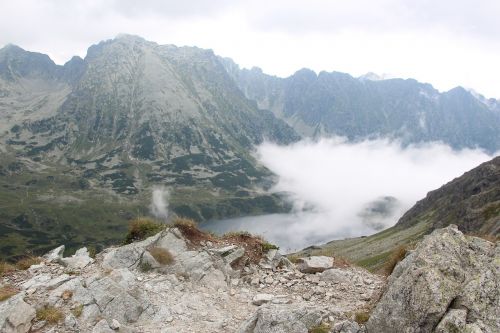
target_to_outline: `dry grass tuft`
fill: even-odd
[[[206,241],[217,242],[218,238],[206,232],[200,230],[196,222],[190,219],[186,218],[178,217],[173,222],[173,227],[178,228],[185,238],[189,240],[192,244],[199,245],[201,242]]]
[[[42,320],[46,321],[51,324],[55,324],[59,322],[63,319],[64,315],[61,309],[50,306],[48,306],[37,310],[36,315],[37,320],[42,321]]]
[[[9,263],[5,262],[0,262],[0,277],[4,276],[4,275],[12,272],[16,270],[15,266]]]
[[[172,264],[174,260],[172,254],[166,249],[158,247],[154,247],[149,250],[149,252],[158,263],[162,265],[168,265]]]
[[[17,294],[18,290],[13,287],[9,285],[1,287],[0,288],[0,302],[4,301],[8,299],[14,295]]]
[[[137,241],[143,240],[147,238],[156,234],[164,229],[165,225],[154,220],[149,218],[142,217],[131,221],[129,225],[129,230],[126,236],[124,243],[127,244]]]
[[[36,265],[42,262],[42,258],[30,255],[20,260],[16,263],[16,267],[20,270],[25,270],[29,268],[33,265]]]
[[[407,245],[406,247],[402,245],[395,248],[390,256],[382,268],[383,273],[387,276],[391,275],[394,270],[394,269],[398,263],[404,259],[408,251]]]
[[[309,329],[308,333],[329,333],[330,331],[330,327],[329,325],[325,323],[321,323],[320,325],[315,326],[310,329]]]

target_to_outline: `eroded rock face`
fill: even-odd
[[[368,332],[407,333],[440,332],[453,332],[449,327],[455,327],[460,331],[477,327],[484,328],[484,332],[500,332],[500,253],[499,246],[479,238],[465,237],[454,225],[445,228],[435,231],[421,242],[416,249],[397,265],[393,273],[389,278],[387,290],[374,310],[367,324]]]

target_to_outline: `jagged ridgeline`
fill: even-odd
[[[100,244],[104,241],[115,241],[123,236],[128,217],[147,213],[152,185],[164,185],[171,188],[171,208],[177,213],[198,220],[287,210],[279,196],[265,194],[265,189],[271,184],[270,173],[251,156],[252,147],[266,139],[285,144],[300,139],[295,131],[268,111],[260,110],[241,92],[213,52],[189,47],[161,46],[134,36],[123,36],[90,47],[84,60],[76,57],[63,66],[56,65],[45,55],[25,51],[11,44],[0,51],[0,107],[1,159],[0,166],[1,200],[0,223],[1,255],[8,256],[27,250],[45,250],[62,241],[70,246],[83,243]]]
[[[376,80],[368,76],[355,78],[345,73],[323,71],[318,74],[308,69],[300,70],[290,77],[283,78],[267,75],[257,68],[249,70],[240,68],[230,59],[222,59],[228,71],[248,98],[255,100],[260,108],[268,109],[295,128],[298,133],[305,136],[319,137],[331,135],[341,135],[353,140],[375,137],[397,138],[404,144],[434,141],[441,141],[455,148],[482,148],[491,152],[500,150],[500,100],[489,99],[460,87],[441,93],[429,84],[419,82],[413,79],[398,79]]]

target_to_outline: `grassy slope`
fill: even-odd
[[[401,245],[413,244],[423,237],[429,230],[429,224],[425,222],[421,222],[410,228],[403,228],[395,226],[378,233],[370,236],[339,240],[332,241],[319,247],[313,247],[300,251],[297,255],[326,255],[345,258],[351,262],[375,272],[380,269],[391,254],[393,249]]]

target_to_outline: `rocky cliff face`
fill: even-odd
[[[101,246],[122,236],[128,217],[147,212],[153,185],[171,188],[170,208],[178,214],[199,220],[286,211],[287,207],[279,197],[265,192],[272,182],[272,174],[252,157],[252,147],[266,139],[285,144],[300,138],[293,129],[269,111],[260,110],[244,96],[212,51],[195,48],[158,45],[138,37],[125,35],[91,46],[85,59],[74,58],[62,67],[54,64],[48,56],[23,50],[15,46],[8,46],[0,51],[0,149],[2,156],[0,163],[0,194],[7,207],[0,216],[0,227],[5,230],[0,237],[3,246],[0,256],[18,255],[23,247],[33,251],[41,251],[39,244],[50,244],[53,235],[66,235],[73,240],[68,245],[85,243]],[[89,224],[96,225],[101,231],[97,234],[88,228]],[[74,223],[56,223],[74,218]]]
[[[226,67],[247,97],[257,102],[260,108],[271,110],[279,117],[286,121],[304,136],[318,137],[332,135],[344,136],[350,139],[363,139],[373,137],[387,137],[399,139],[405,144],[434,141],[442,141],[456,148],[471,147],[480,147],[493,152],[500,149],[500,115],[496,100],[490,100],[459,87],[446,92],[440,93],[429,84],[420,83],[412,79],[371,80],[364,78],[355,78],[345,73],[333,72],[322,72],[318,74],[308,69],[303,69],[286,78],[279,78],[267,75],[257,68],[249,70],[241,69],[229,59],[224,59]]]
[[[162,332],[237,332],[241,333],[316,332],[351,333],[429,332],[496,332],[500,329],[499,314],[500,253],[498,245],[479,238],[465,236],[453,226],[433,232],[398,265],[388,280],[359,268],[339,265],[333,257],[303,258],[298,267],[274,250],[264,251],[255,246],[261,241],[246,234],[223,240],[197,232],[187,232],[183,229],[170,228],[142,241],[107,249],[92,259],[84,248],[71,257],[62,258],[64,247],[57,248],[46,255],[42,263],[31,266],[28,270],[8,273],[0,281],[2,287],[9,285],[17,294],[0,302],[0,329],[4,332]],[[169,261],[158,254],[168,250]]]
[[[440,228],[452,223],[456,224],[462,232],[488,234],[495,236],[500,235],[500,156],[489,161],[484,163],[436,190],[429,192],[425,198],[421,200],[401,217],[396,226],[407,228],[421,222],[429,224],[432,229]]]

